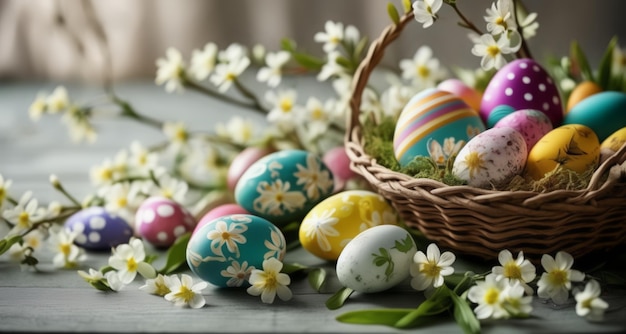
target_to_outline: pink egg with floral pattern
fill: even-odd
[[[178,237],[194,229],[196,225],[194,217],[180,204],[170,199],[163,197],[151,197],[142,203],[136,213],[135,225],[136,233],[146,241],[157,248],[166,248],[172,245]]]
[[[532,59],[525,58],[515,60],[504,66],[493,76],[483,94],[480,110],[480,116],[486,124],[490,113],[497,107],[503,105],[511,106],[514,110],[527,109],[533,109],[545,113],[551,120],[553,127],[561,125],[564,117],[564,110],[557,86],[546,70],[538,63]]]

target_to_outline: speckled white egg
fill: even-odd
[[[482,188],[487,188],[498,187],[507,184],[516,175],[521,174],[525,166],[528,152],[524,137],[515,129],[508,127],[499,127],[486,130],[470,140],[459,152],[454,162],[452,171],[454,175],[466,181],[471,186]]]
[[[74,243],[79,246],[89,250],[100,251],[108,250],[120,244],[127,243],[133,235],[133,230],[126,220],[119,216],[108,212],[105,208],[96,206],[83,209],[77,212],[68,218],[63,226],[68,230],[77,233]]]
[[[405,229],[396,225],[379,225],[363,231],[348,243],[337,260],[336,269],[337,276],[342,285],[358,292],[370,293],[384,291],[397,285],[409,277],[412,260],[417,248],[411,234]]]
[[[157,248],[166,248],[172,245],[178,237],[194,229],[196,224],[194,217],[180,204],[170,199],[156,196],[149,198],[142,203],[136,213],[135,225],[136,233],[146,241]]]

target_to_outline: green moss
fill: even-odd
[[[449,159],[447,166],[437,166],[431,157],[419,156],[402,168],[395,157],[393,147],[393,136],[395,129],[395,119],[386,116],[377,123],[371,118],[366,120],[363,125],[364,151],[376,160],[379,164],[393,171],[403,173],[416,178],[428,178],[436,180],[448,185],[464,185],[466,182],[454,176],[451,171],[454,158]],[[534,180],[517,175],[510,183],[499,190],[547,192],[561,189],[578,190],[586,188],[595,169],[591,168],[583,173],[577,172],[563,168],[557,168],[546,175],[541,180]]]

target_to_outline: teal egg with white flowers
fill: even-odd
[[[304,150],[290,149],[275,152],[265,156],[254,163],[242,174],[235,188],[234,197],[236,202],[252,214],[266,219],[278,225],[302,220],[307,213],[318,203],[332,194],[334,189],[334,181],[332,172],[318,155]]]
[[[263,261],[273,257],[282,261],[286,253],[286,240],[280,229],[270,222],[263,218],[247,214],[233,214],[217,218],[203,226],[192,235],[188,243],[186,251],[186,261],[192,272],[205,281],[219,287],[249,287],[248,279],[252,269],[262,269]]]

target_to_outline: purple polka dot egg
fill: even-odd
[[[136,234],[155,247],[160,248],[166,248],[170,246],[175,242],[177,238],[186,233],[191,231],[195,228],[196,222],[194,218],[188,210],[180,204],[168,198],[157,196],[149,198],[142,203],[136,213],[135,226]]]
[[[79,246],[88,250],[97,251],[109,250],[114,247],[120,244],[127,243],[133,235],[133,230],[126,220],[108,211],[104,208],[95,206],[83,209],[73,214],[65,221],[64,226],[67,230],[77,233],[74,243]]]
[[[557,86],[545,69],[538,62],[525,58],[512,61],[499,70],[490,81],[483,95],[480,110],[480,116],[486,124],[492,110],[501,105],[507,105],[516,110],[525,109],[533,109],[545,113],[551,121],[553,127],[561,125],[564,115],[562,103]]]

